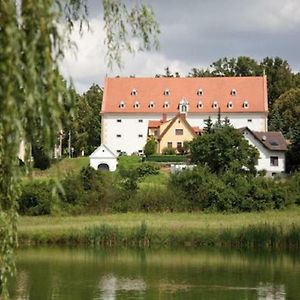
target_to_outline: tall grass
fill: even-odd
[[[275,212],[271,211],[259,214],[230,214],[226,215],[218,214],[124,214],[97,216],[85,216],[61,218],[57,217],[22,217],[19,228],[20,244],[80,244],[114,246],[150,247],[181,246],[201,247],[205,246],[237,248],[292,249],[300,249],[300,208],[292,210]]]

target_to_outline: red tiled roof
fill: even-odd
[[[192,127],[195,133],[197,134],[201,133],[201,131],[200,127],[196,126],[197,127]]]
[[[106,78],[105,82],[102,109],[102,113],[178,113],[178,104],[183,98],[189,102],[189,113],[217,113],[218,109],[212,107],[213,102],[216,100],[222,112],[268,112],[267,99],[266,77],[216,77],[194,78],[124,78]],[[248,101],[248,108],[243,108],[244,101]],[[124,109],[119,107],[121,100],[125,105]],[[150,109],[149,105],[152,100],[155,106]],[[200,100],[202,103],[202,108],[197,107]],[[136,95],[131,95],[132,90],[136,90]],[[202,90],[202,95],[197,95],[198,90]],[[236,95],[231,95],[232,90],[236,90]],[[232,108],[228,107],[228,102],[232,102]],[[163,107],[165,102],[168,102],[167,108]],[[169,90],[169,95],[163,92]],[[138,104],[136,109],[133,104]]]
[[[151,128],[156,128],[160,127],[161,123],[162,124],[164,123],[160,120],[161,121],[154,120],[150,120],[148,124],[148,127]]]

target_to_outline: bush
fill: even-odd
[[[52,190],[53,184],[52,182],[38,181],[30,181],[22,186],[22,190],[21,195],[18,200],[18,212],[22,215],[29,215],[33,216],[40,215],[47,215],[51,213],[52,203]]]
[[[162,149],[162,154],[165,155],[175,155],[176,153],[176,149],[171,147],[166,147]]]
[[[155,153],[156,153],[157,144],[155,140],[156,139],[150,138],[152,139],[149,139],[145,145],[144,149],[144,153],[146,156],[153,155]]]

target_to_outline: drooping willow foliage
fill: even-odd
[[[60,74],[59,63],[63,56],[65,47],[69,46],[69,33],[73,28],[74,22],[87,23],[87,9],[85,0],[0,0],[0,298],[8,299],[7,286],[8,277],[14,273],[14,251],[17,246],[17,224],[16,201],[19,194],[19,183],[20,177],[18,155],[20,141],[26,141],[26,146],[35,140],[42,140],[46,149],[51,149],[56,140],[58,131],[61,127],[61,120],[66,102],[70,101],[67,88]],[[107,48],[108,65],[112,66],[113,62],[121,66],[121,51],[126,50],[133,51],[132,42],[139,41],[139,50],[147,50],[158,47],[158,39],[159,29],[154,17],[153,11],[145,5],[138,2],[130,10],[119,0],[102,0],[106,37],[105,43]]]

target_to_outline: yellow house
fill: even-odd
[[[176,148],[180,153],[183,146],[184,141],[190,141],[200,133],[199,127],[191,127],[189,123],[187,122],[185,114],[177,114],[174,118],[167,121],[164,115],[161,121],[149,121],[148,135],[153,137],[158,141],[158,146],[157,153],[162,153],[163,148]]]

